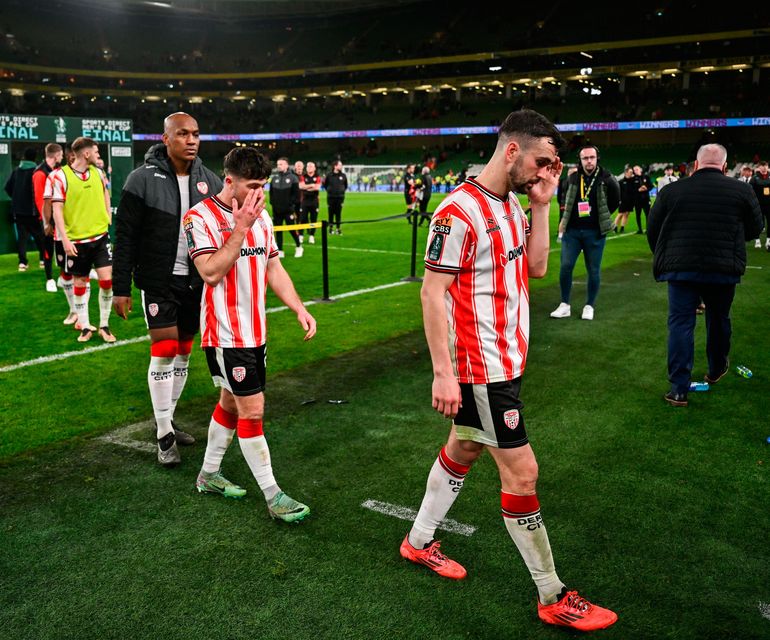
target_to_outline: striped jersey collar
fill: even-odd
[[[221,208],[228,212],[232,213],[232,207],[226,204],[220,199],[219,199],[217,195],[213,195],[212,200]]]
[[[505,202],[508,198],[496,193],[485,187],[478,182],[473,178],[468,177],[465,181],[474,186],[483,193],[488,196],[501,202]]]

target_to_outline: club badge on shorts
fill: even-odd
[[[201,181],[196,184],[198,190],[201,194],[205,195],[208,193],[209,189],[208,185],[205,181]]]
[[[512,409],[507,411],[503,414],[503,418],[506,425],[509,429],[514,430],[518,426],[520,419],[519,409]]]
[[[241,382],[245,379],[246,375],[246,371],[245,367],[235,367],[232,369],[232,373],[233,379],[237,382]]]
[[[157,316],[159,308],[158,307],[157,303],[150,303],[148,306],[148,313],[153,317]]]

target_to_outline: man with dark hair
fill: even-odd
[[[433,179],[430,172],[430,167],[424,166],[421,171],[421,175],[418,180],[419,184],[417,191],[417,198],[419,202],[419,207],[420,217],[418,226],[422,226],[424,220],[430,225],[430,216],[427,211],[433,188]]]
[[[434,533],[458,496],[471,465],[487,448],[497,465],[502,485],[501,500],[503,520],[538,589],[538,616],[547,623],[586,631],[611,626],[618,616],[567,589],[557,576],[536,493],[537,463],[526,433],[519,395],[528,346],[529,316],[528,275],[539,279],[546,274],[549,248],[548,212],[563,166],[557,154],[564,141],[554,125],[535,111],[523,110],[511,113],[500,128],[496,149],[488,164],[476,178],[468,178],[436,209],[431,223],[425,259],[426,269],[421,293],[425,330],[433,367],[432,403],[437,412],[454,420],[448,439],[429,473],[425,495],[415,521],[399,550],[403,557],[450,579],[464,579],[467,570],[441,552]],[[531,226],[514,192],[526,194],[533,213]]]
[[[552,318],[568,318],[571,314],[570,301],[573,271],[578,258],[582,251],[588,275],[587,300],[582,312],[582,320],[593,320],[595,301],[599,291],[601,263],[607,234],[612,228],[611,214],[618,208],[620,193],[618,182],[613,175],[598,164],[599,152],[597,147],[590,145],[579,149],[580,164],[577,172],[569,177],[564,213],[559,226],[559,231],[562,235],[560,274],[561,304],[550,314]]]
[[[706,144],[698,150],[694,175],[662,189],[651,210],[647,233],[649,245],[654,254],[653,270],[656,280],[668,283],[668,373],[671,389],[664,396],[665,401],[676,407],[686,407],[694,356],[694,332],[696,321],[696,310],[701,300],[705,303],[708,371],[704,380],[713,385],[728,372],[731,334],[730,310],[738,283],[746,268],[746,242],[758,236],[763,226],[761,210],[754,192],[745,185],[724,175],[728,151],[720,144]]]
[[[762,161],[757,164],[757,172],[751,177],[750,184],[753,188],[765,220],[765,249],[770,252],[770,174],[767,161]],[[755,243],[755,248],[762,248],[761,238],[757,237]]]
[[[89,341],[97,329],[90,324],[88,307],[90,295],[89,282],[91,268],[95,269],[99,285],[99,303],[100,319],[97,333],[107,344],[117,341],[108,325],[113,299],[112,272],[112,255],[108,230],[112,220],[110,197],[105,185],[105,175],[94,165],[99,158],[98,144],[92,138],[80,137],[73,141],[72,150],[75,155],[73,162],[57,171],[53,178],[52,208],[58,239],[61,243],[64,254],[65,271],[74,276],[73,299],[75,311],[78,315],[79,342]]]
[[[321,188],[322,180],[321,176],[317,174],[316,164],[312,161],[308,161],[305,172],[300,179],[299,187],[302,192],[302,217],[305,222],[310,222],[314,223],[318,221],[319,198],[319,193]],[[309,231],[308,241],[310,245],[315,243],[315,228],[311,228]]]
[[[187,113],[178,112],[165,118],[162,143],[154,145],[146,152],[144,164],[129,175],[122,192],[116,218],[115,277],[114,311],[125,320],[132,307],[131,278],[142,293],[142,307],[151,339],[149,368],[147,376],[158,441],[158,461],[165,466],[177,465],[181,459],[176,444],[194,444],[194,437],[176,428],[174,413],[187,379],[193,340],[199,328],[202,281],[189,259],[182,220],[186,211],[212,193],[219,191],[222,185],[220,178],[205,167],[199,158],[200,133],[197,121]]]
[[[270,179],[269,198],[272,209],[274,226],[290,225],[296,222],[294,211],[295,205],[299,197],[299,181],[297,176],[289,170],[288,158],[282,157],[277,160],[277,173]],[[290,234],[295,243],[295,250],[294,257],[299,258],[303,257],[303,249],[301,245],[299,233],[295,230],[290,230]],[[276,236],[278,249],[280,257],[284,257],[283,248],[283,231],[277,231]]]
[[[31,235],[39,251],[40,261],[45,263],[45,249],[40,217],[35,208],[32,176],[36,168],[35,158],[37,154],[35,148],[28,148],[24,150],[23,157],[18,166],[10,174],[5,185],[5,191],[11,199],[11,214],[16,225],[17,235],[18,271],[27,271],[28,263],[26,248]],[[50,272],[50,263],[46,271]]]
[[[53,226],[51,222],[52,210],[50,197],[46,199],[46,184],[52,172],[60,167],[63,156],[63,150],[60,144],[50,143],[45,146],[45,158],[35,169],[32,175],[33,191],[36,212],[42,222],[44,251],[45,249],[44,265],[46,277],[46,291],[51,292],[57,292],[56,282],[52,277],[52,264],[54,252],[54,239]]]
[[[343,165],[340,159],[334,161],[332,171],[326,177],[324,181],[324,186],[327,192],[327,200],[329,227],[329,233],[332,234],[342,235],[340,226],[341,222],[341,215],[346,191],[348,187],[347,177],[343,171]]]
[[[405,167],[405,170],[403,180],[403,190],[406,206],[407,222],[411,222],[411,216],[415,213],[416,203],[416,182],[414,173],[415,171],[415,165],[411,163]]]
[[[221,461],[236,432],[240,448],[265,498],[270,516],[288,522],[297,522],[309,514],[310,508],[287,496],[279,487],[273,475],[268,445],[263,432],[266,328],[265,305],[267,286],[295,313],[308,341],[316,334],[316,322],[305,308],[279,258],[270,219],[264,209],[264,187],[270,175],[270,162],[252,147],[236,147],[224,159],[225,182],[221,192],[191,208],[184,220],[189,253],[205,282],[201,312],[203,345],[214,384],[221,388],[220,398],[212,416],[204,463],[196,482],[198,492],[214,493],[230,497],[242,497],[246,491],[228,480],[221,474]]]

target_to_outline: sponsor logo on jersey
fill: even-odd
[[[520,419],[520,415],[518,409],[512,409],[507,411],[503,414],[503,418],[506,425],[509,429],[514,430],[518,426]]]
[[[500,226],[497,224],[495,219],[490,217],[491,218],[486,218],[486,222],[488,226],[486,230],[487,234],[500,230]]]
[[[153,317],[157,316],[159,309],[157,304],[155,303],[150,303],[148,306],[148,313]]]
[[[444,235],[437,233],[435,233],[430,245],[428,252],[428,259],[432,261],[438,261],[441,255],[443,246],[444,239]]]
[[[209,189],[208,185],[207,183],[203,181],[199,181],[196,186],[200,194],[206,195],[208,193]]]
[[[246,375],[246,371],[245,367],[235,367],[232,369],[232,373],[233,379],[237,382],[241,382],[245,379]]]
[[[524,245],[520,245],[514,249],[507,252],[507,254],[500,254],[500,262],[501,266],[505,266],[507,263],[512,262],[523,255],[524,251]]]
[[[264,255],[266,254],[266,247],[243,247],[240,251],[241,257],[248,257]]]
[[[159,178],[166,179],[166,176],[162,174],[155,172],[153,175],[153,177],[157,177]]]
[[[435,219],[434,224],[434,231],[437,233],[441,233],[446,235],[450,233],[452,224],[452,216],[447,216],[445,217],[440,217]]]

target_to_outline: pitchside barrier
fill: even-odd
[[[273,232],[292,231],[321,228],[322,268],[323,292],[322,301],[331,301],[329,293],[328,248],[328,220],[319,222],[273,226]],[[421,281],[416,276],[417,236],[417,228],[419,213],[412,214],[405,213],[374,219],[340,221],[340,225],[349,224],[363,224],[402,219],[411,215],[412,234],[411,243],[411,257],[410,276],[403,279],[407,281]]]

